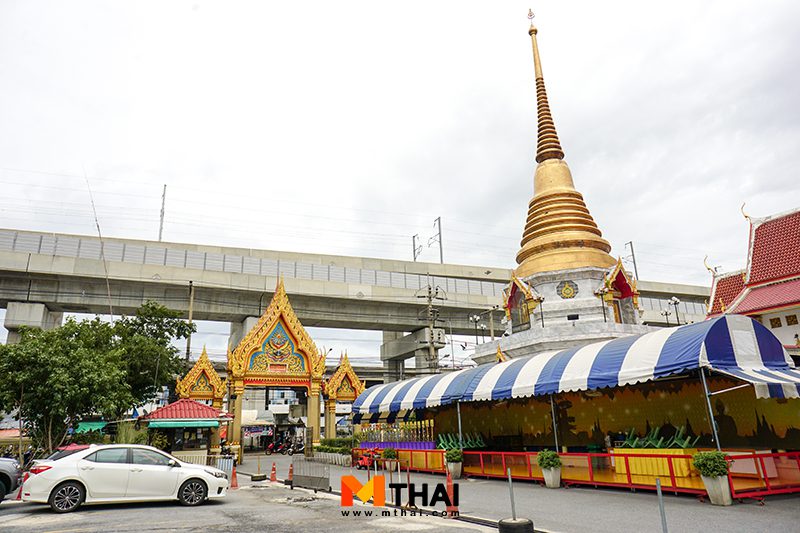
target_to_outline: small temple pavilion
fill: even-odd
[[[161,407],[139,418],[146,423],[149,430],[157,430],[162,432],[167,436],[169,451],[178,458],[186,460],[191,457],[203,457],[213,453],[218,453],[220,441],[220,425],[228,423],[228,417],[217,408],[186,398],[182,398],[177,401]]]
[[[767,327],[784,345],[787,350],[796,360],[800,359],[800,266],[800,208],[788,212],[762,218],[747,217],[750,227],[746,268],[722,274],[718,274],[712,270],[713,280],[708,316],[714,317],[726,314],[740,314],[752,317]]]
[[[562,348],[578,342],[594,342],[647,332],[652,329],[640,324],[637,282],[624,269],[621,261],[609,255],[611,248],[591,214],[582,195],[577,189],[560,142],[548,100],[537,38],[538,30],[532,23],[529,31],[533,53],[538,125],[533,192],[519,250],[516,257],[517,265],[504,296],[507,328],[503,339],[477,346],[474,360],[480,364],[495,359],[498,346],[511,358]]]

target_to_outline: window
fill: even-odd
[[[86,457],[86,460],[92,461],[98,463],[127,463],[128,448],[110,448],[108,449],[99,450],[96,452]]]
[[[780,317],[770,318],[770,327],[774,329],[776,328],[780,328],[782,325],[781,319]]]
[[[132,448],[132,464],[148,465],[168,466],[170,460],[167,456],[151,450]]]
[[[794,315],[788,315],[786,316],[786,320],[787,326],[794,326],[798,325],[798,318],[796,314],[792,314]]]

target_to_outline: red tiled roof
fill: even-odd
[[[765,221],[756,226],[753,235],[749,271],[748,284],[754,284],[788,277],[800,274],[800,217],[800,210],[787,215],[774,218]]]
[[[744,279],[743,270],[721,275],[715,277],[711,297],[711,307],[707,316],[717,315],[723,312],[722,304],[727,308],[736,298],[740,294],[744,287]]]
[[[747,293],[744,297],[735,307],[732,311],[740,314],[750,313],[763,310],[794,305],[800,305],[800,279],[794,279],[794,280],[757,287],[749,289]]]
[[[217,419],[220,415],[220,411],[214,408],[190,399],[184,398],[159,408],[141,418],[150,420],[153,419]]]

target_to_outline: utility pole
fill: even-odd
[[[166,190],[167,186],[165,183],[163,187],[162,198],[162,202],[160,214],[160,223],[159,228],[158,241],[161,242],[162,240],[163,229],[165,212],[165,202]]]
[[[191,327],[192,322],[193,310],[194,290],[193,281],[189,281],[189,300],[188,319],[188,323]],[[189,361],[190,357],[191,345],[191,331],[187,337],[185,360]]]
[[[420,255],[422,248],[422,246],[417,244],[417,241],[419,237],[418,233],[412,236],[413,259],[414,262],[416,262],[419,255]]]
[[[433,304],[434,300],[446,300],[446,295],[440,295],[440,290],[439,286],[433,287],[430,282],[430,277],[426,289],[426,293],[416,297],[426,299],[426,315],[425,319],[427,324],[428,333],[427,337],[429,364],[432,365],[434,373],[438,372],[438,359],[436,355],[434,343],[434,333],[439,311]]]
[[[433,243],[438,241],[440,254],[440,263],[443,264],[443,249],[442,238],[441,221],[441,217],[437,217],[434,222],[434,227],[438,227],[438,233],[432,237],[428,241],[428,247],[430,247]]]
[[[630,244],[631,256],[634,267],[634,271],[636,280],[638,281],[639,279],[638,270],[635,256],[634,245],[632,241],[630,241],[625,244],[626,248]]]

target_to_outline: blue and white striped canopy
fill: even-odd
[[[490,363],[460,371],[423,377],[370,387],[355,400],[352,411],[357,414],[381,413],[438,406],[460,401],[499,400],[630,385],[705,367],[753,384],[758,398],[800,398],[800,373],[779,340],[761,324],[745,316],[727,315],[699,323],[664,329],[638,336],[632,336],[519,358],[500,363]]]

